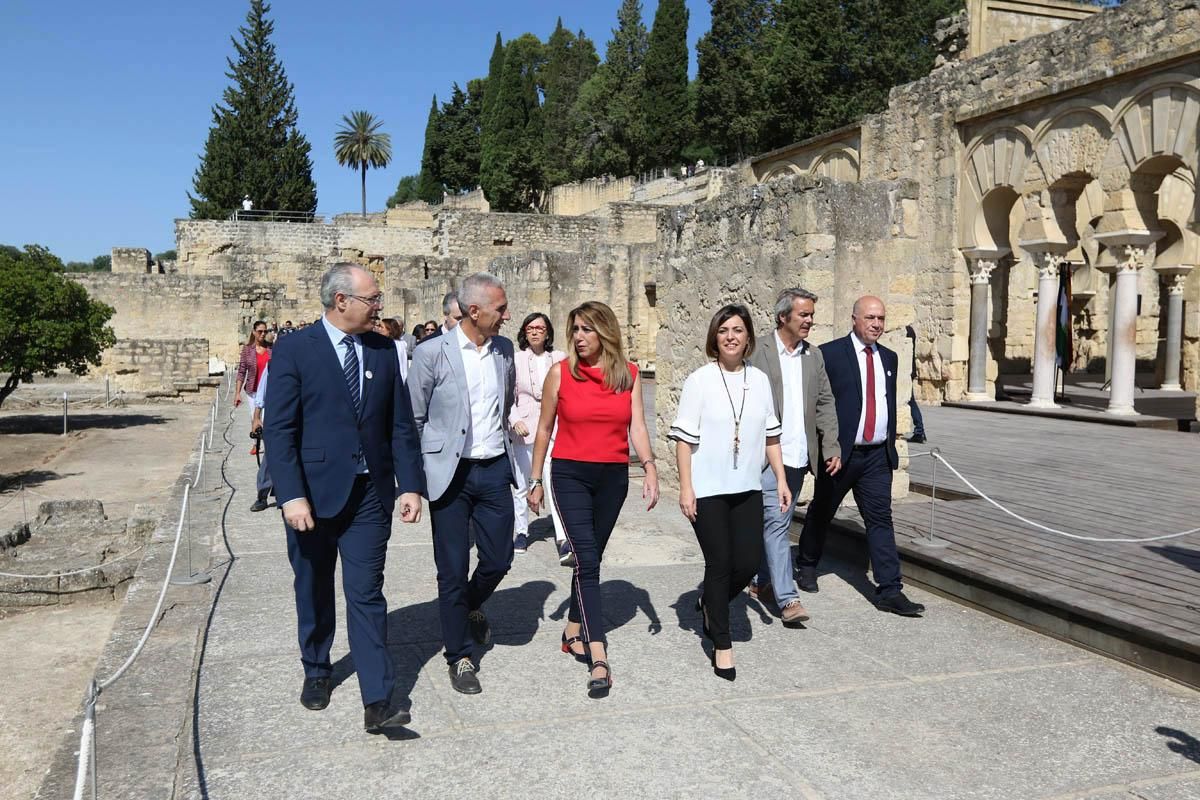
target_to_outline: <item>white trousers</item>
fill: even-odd
[[[527,502],[528,488],[531,477],[533,444],[514,443],[515,459],[519,473],[516,477],[518,486],[513,489],[514,515],[514,535],[528,534],[529,518],[529,510]],[[547,457],[544,463],[542,473],[544,496],[543,507],[549,511],[554,526],[555,540],[560,545],[565,541],[560,520],[555,511],[550,483],[550,469],[551,459]],[[553,440],[549,445],[552,449]]]

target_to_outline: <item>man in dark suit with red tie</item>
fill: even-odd
[[[836,476],[820,469],[800,540],[796,562],[799,570],[799,587],[806,592],[818,592],[817,571],[828,527],[847,492],[852,492],[866,527],[867,543],[876,589],[876,605],[880,610],[905,616],[921,616],[925,608],[904,596],[891,512],[892,472],[899,466],[896,445],[896,378],[899,360],[895,352],[877,343],[884,330],[886,315],[884,303],[878,297],[864,296],[855,301],[852,312],[852,333],[820,346],[835,400],[842,468]]]
[[[328,706],[332,685],[330,655],[336,621],[334,574],[340,557],[347,610],[347,631],[364,709],[364,727],[370,733],[410,722],[409,712],[390,703],[395,671],[387,647],[387,606],[383,592],[385,555],[398,495],[401,521],[418,522],[425,485],[418,438],[408,393],[402,382],[393,341],[372,331],[382,304],[382,295],[372,274],[353,264],[336,264],[323,275],[319,292],[326,313],[314,324],[282,339],[274,350],[266,399],[265,435],[275,489],[285,524],[288,556],[293,569],[300,651],[305,676],[300,699],[305,708],[320,710]]]

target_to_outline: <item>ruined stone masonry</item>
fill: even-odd
[[[252,320],[297,321],[318,316],[317,281],[324,268],[340,259],[360,263],[377,274],[388,301],[384,313],[412,325],[440,317],[440,296],[472,272],[488,268],[507,282],[514,318],[542,309],[561,327],[568,309],[584,298],[600,298],[617,310],[632,358],[657,372],[659,431],[669,425],[682,377],[703,361],[700,343],[710,312],[730,299],[750,303],[760,334],[769,330],[772,300],[779,287],[802,284],[819,293],[817,342],[847,330],[851,303],[860,293],[879,293],[889,304],[887,343],[908,358],[905,324],[916,328],[917,394],[924,402],[991,398],[997,372],[1035,372],[1035,397],[1054,345],[1047,324],[1062,270],[1073,271],[1074,369],[1113,374],[1112,411],[1121,413],[1136,370],[1193,391],[1200,383],[1200,282],[1193,270],[1199,254],[1195,189],[1200,91],[1200,9],[1196,0],[1132,0],[1113,10],[1055,0],[970,0],[966,14],[938,28],[945,56],[929,77],[892,90],[887,109],[842,129],[722,169],[640,183],[632,179],[591,181],[553,189],[549,215],[489,213],[483,195],[450,199],[441,207],[412,204],[364,219],[348,216],[323,224],[177,220],[177,263],[152,266],[145,251],[113,250],[114,274],[78,276],[96,296],[118,308],[114,324],[120,340],[139,340],[142,356],[154,349],[147,339],[205,339],[211,354],[232,362]],[[171,355],[181,369],[196,369],[200,360]],[[119,364],[120,344],[107,363]]]

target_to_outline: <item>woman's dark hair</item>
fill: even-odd
[[[527,326],[532,322],[539,318],[545,322],[546,328],[546,336],[544,348],[547,352],[553,351],[554,328],[551,322],[547,315],[541,312],[533,312],[524,319],[518,331],[517,338],[519,349],[523,350],[528,349],[529,345],[525,332]]]
[[[423,327],[428,327],[432,326],[435,330],[439,327],[438,323],[434,320],[430,320],[425,323]]]
[[[424,335],[424,324],[416,324],[412,330],[412,335],[418,340],[422,339]]]
[[[269,329],[265,320],[255,320],[251,328],[246,345],[252,345],[256,343],[254,330],[259,326],[263,326],[267,333],[269,333]],[[272,344],[264,338],[263,345],[269,348]]]
[[[713,317],[708,329],[705,346],[706,355],[714,360],[718,358],[719,351],[718,344],[718,330],[725,322],[734,317],[740,317],[747,331],[747,343],[742,358],[748,361],[755,349],[755,335],[749,310],[743,305],[737,304],[730,304],[719,309]]]
[[[402,337],[403,330],[399,322],[393,318],[385,318],[380,321],[388,337],[396,341]]]

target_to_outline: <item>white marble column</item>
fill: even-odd
[[[988,349],[987,342],[989,313],[989,296],[990,276],[998,264],[996,259],[979,258],[974,261],[970,274],[971,295],[969,341],[968,386],[965,400],[973,402],[992,400],[986,391]]]
[[[1116,272],[1115,295],[1109,333],[1112,343],[1112,359],[1110,393],[1110,401],[1107,410],[1110,414],[1133,415],[1137,413],[1134,408],[1138,279],[1138,273],[1145,260],[1147,248],[1135,245],[1121,245],[1116,248],[1119,261]]]
[[[1171,391],[1182,391],[1180,380],[1180,371],[1183,315],[1183,294],[1187,274],[1167,274],[1166,278],[1168,295],[1164,379],[1161,389]]]
[[[1033,387],[1029,406],[1037,408],[1056,408],[1054,401],[1057,371],[1056,358],[1056,313],[1059,288],[1059,269],[1066,259],[1062,255],[1050,252],[1038,253],[1038,294],[1035,327],[1035,344],[1033,364]]]

